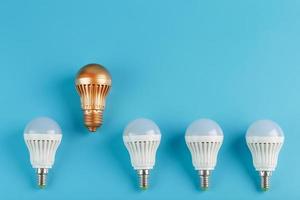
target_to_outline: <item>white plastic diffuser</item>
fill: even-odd
[[[155,163],[156,152],[160,143],[161,138],[161,134],[159,128],[152,120],[146,119],[140,118],[142,119],[137,119],[129,123],[125,129],[123,137],[124,143],[130,155],[131,163],[134,169],[137,170],[140,180],[140,189],[147,189],[148,185],[148,181],[149,171],[154,167]]]
[[[191,153],[193,165],[198,172],[201,179],[201,187],[203,190],[207,190],[209,186],[209,177],[212,171],[216,167],[218,153],[223,141],[223,132],[219,125],[215,121],[208,119],[200,119],[195,121],[191,124],[187,128],[185,137],[186,143]]]
[[[251,152],[255,169],[258,171],[261,177],[261,188],[265,191],[269,189],[269,177],[271,176],[277,165],[278,157],[279,153],[284,141],[284,134],[282,130],[279,125],[274,122],[270,120],[260,120],[253,123],[248,129],[246,134],[246,138],[247,144]]]
[[[46,177],[48,173],[48,169],[52,168],[55,158],[56,151],[60,143],[62,138],[62,134],[61,129],[57,123],[53,120],[49,118],[45,117],[41,117],[33,120],[26,126],[24,133],[24,138],[30,154],[30,160],[33,168],[37,169],[38,182],[39,188],[44,188],[46,185]]]

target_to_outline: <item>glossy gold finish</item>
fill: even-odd
[[[97,128],[101,126],[103,121],[103,112],[105,107],[105,103],[106,97],[110,89],[112,81],[109,73],[102,65],[96,64],[88,64],[80,69],[77,75],[76,80],[76,88],[80,96],[81,101],[81,105],[84,115],[84,120],[85,126],[92,132],[96,132]]]

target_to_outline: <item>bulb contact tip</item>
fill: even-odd
[[[93,133],[95,133],[97,129],[97,127],[88,127],[88,130]]]

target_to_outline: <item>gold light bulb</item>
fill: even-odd
[[[102,125],[103,121],[103,112],[105,107],[105,103],[106,97],[111,87],[112,82],[111,77],[109,73],[102,65],[96,64],[88,64],[81,68],[77,75],[76,80],[76,89],[80,96],[81,101],[81,105],[84,115],[84,122],[89,131],[94,132]]]

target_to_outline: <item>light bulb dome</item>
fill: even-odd
[[[134,120],[128,124],[124,131],[124,136],[140,136],[145,135],[149,136],[154,135],[161,135],[159,127],[156,124],[156,123],[149,119],[142,118]]]
[[[34,119],[27,125],[25,129],[24,134],[62,134],[61,128],[60,127],[57,122],[50,118],[46,117],[40,117],[35,119]]]
[[[254,122],[248,129],[246,135],[246,137],[284,137],[284,134],[282,130],[278,124],[270,120],[261,120]]]
[[[99,64],[88,64],[81,68],[77,75],[77,80],[83,79],[95,80],[96,83],[96,80],[102,80],[106,82],[110,85],[111,83],[111,76],[107,69],[103,66]]]
[[[214,121],[210,119],[198,119],[190,124],[187,129],[186,132],[186,136],[223,136],[223,132],[220,126]]]

